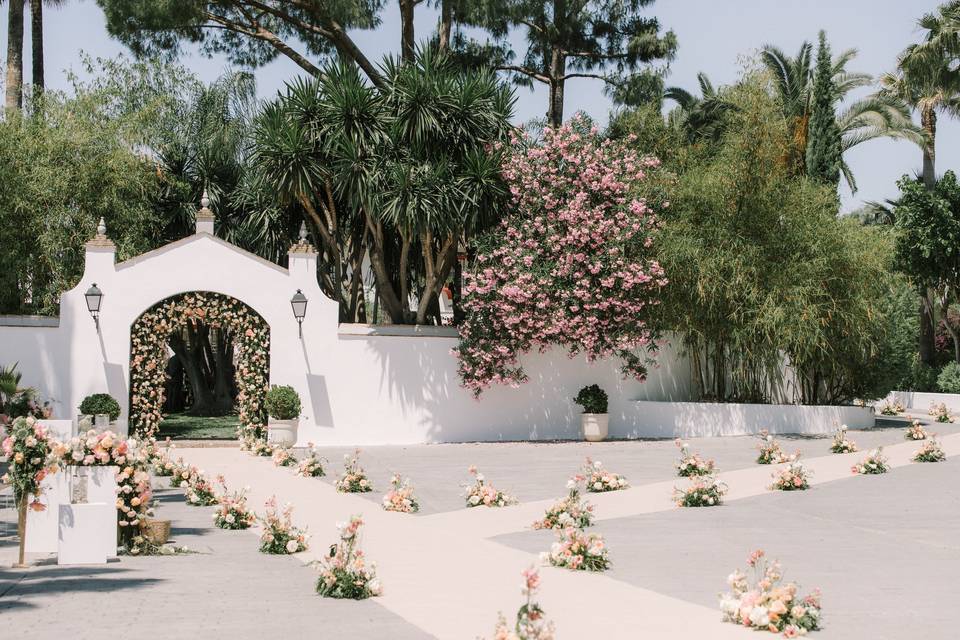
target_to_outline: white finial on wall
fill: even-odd
[[[206,188],[205,187],[200,201],[201,207],[205,209],[209,207],[210,202]]]
[[[97,228],[97,235],[102,236],[106,236],[106,227],[104,218],[101,216],[98,223]]]
[[[302,244],[306,244],[307,240],[307,230],[306,226],[305,221],[302,221],[299,232],[299,242]]]
[[[210,201],[207,191],[205,187],[200,200],[201,207],[196,216],[196,233],[207,233],[213,235],[215,226],[215,216],[209,207]]]

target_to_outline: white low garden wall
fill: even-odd
[[[834,432],[839,425],[844,424],[853,429],[873,428],[875,418],[873,408],[852,406],[825,406],[681,402],[638,401],[633,404],[633,416],[625,416],[621,428],[610,433],[615,437],[683,437],[726,436],[755,434],[766,428],[772,433],[828,434]]]
[[[887,399],[894,402],[899,401],[906,408],[912,409],[916,412],[926,413],[929,409],[931,404],[945,404],[950,411],[960,413],[960,394],[955,394],[924,392],[898,391],[894,391],[889,394]]]

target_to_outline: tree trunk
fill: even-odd
[[[32,79],[34,95],[39,95],[43,90],[45,85],[44,70],[43,27],[43,0],[30,0],[32,43]]]
[[[22,106],[23,60],[24,10],[24,0],[9,0],[8,15],[8,36],[6,82],[5,106],[8,111],[19,110]]]
[[[933,189],[936,184],[935,161],[935,144],[937,117],[934,109],[929,107],[921,110],[921,126],[927,135],[927,139],[923,148],[923,162],[922,177],[924,185],[928,189]]]
[[[919,339],[919,357],[921,362],[929,366],[934,366],[936,358],[934,317],[932,305],[929,298],[929,292],[924,292],[921,296],[919,313],[920,317],[919,328],[920,332]]]
[[[455,262],[453,268],[453,284],[451,293],[453,312],[453,322],[455,326],[459,326],[463,321],[465,317],[464,311],[462,305],[462,282],[463,266],[458,254],[457,260]]]
[[[234,402],[233,336],[219,329],[216,333],[217,342],[213,345],[214,365],[214,383],[213,390],[215,409],[222,415],[229,414],[233,408]]]
[[[565,54],[558,48],[554,48],[552,52],[550,68],[550,81],[549,106],[547,116],[549,124],[554,128],[559,128],[563,123],[565,71]]]
[[[169,341],[170,347],[181,360],[190,388],[193,399],[193,404],[186,412],[187,414],[201,416],[213,414],[215,404],[213,394],[208,383],[203,360],[203,347],[198,336],[193,329],[188,330],[189,342],[180,335],[172,334]]]
[[[438,31],[438,35],[439,43],[438,48],[440,52],[444,53],[449,52],[451,35],[453,11],[452,12],[451,0],[441,0],[441,13]]]
[[[417,0],[399,0],[399,4],[401,17],[401,52],[402,60],[407,63],[415,61],[415,37],[414,24],[415,4]]]
[[[416,319],[416,324],[426,324],[427,315],[431,311],[433,304],[438,303],[437,297],[456,260],[456,236],[450,235],[444,241],[436,258],[432,255],[434,250],[432,234],[428,231],[423,234],[421,240],[424,255],[425,271],[423,292],[419,301]]]

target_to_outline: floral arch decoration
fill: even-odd
[[[237,406],[240,425],[238,437],[245,442],[264,437],[266,417],[264,401],[269,382],[269,325],[251,308],[235,298],[212,292],[189,292],[165,299],[144,312],[131,326],[131,357],[130,368],[131,408],[130,412],[131,426],[141,436],[148,437],[155,434],[161,421],[165,395],[168,340],[171,334],[186,327],[188,323],[204,322],[232,333],[236,363]]]

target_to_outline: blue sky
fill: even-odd
[[[915,23],[922,14],[936,9],[938,0],[725,0],[658,0],[649,10],[665,28],[674,29],[680,43],[677,58],[671,65],[667,84],[696,90],[696,72],[705,71],[716,85],[735,81],[744,61],[766,43],[775,44],[792,55],[804,39],[814,41],[819,29],[824,28],[835,51],[855,47],[860,53],[849,69],[877,75],[893,68],[897,54],[920,35]],[[103,14],[92,0],[70,0],[63,8],[45,10],[47,75],[49,87],[67,89],[66,69],[79,70],[78,54],[82,51],[100,58],[121,55],[126,49],[106,34]],[[897,195],[895,181],[903,174],[920,170],[920,150],[908,142],[881,140],[861,145],[846,155],[861,188],[854,197],[842,186],[844,210],[851,210],[866,200],[880,200]],[[582,110],[604,123],[611,107],[597,80],[571,80],[566,89],[565,115]],[[362,50],[374,60],[399,48],[399,22],[396,2],[389,2],[380,29],[352,34]],[[960,123],[943,117],[938,131],[937,158],[939,172],[959,167],[960,153],[957,143]],[[256,71],[260,96],[270,97],[301,69],[282,59]],[[533,92],[518,88],[517,122],[544,115],[547,93],[539,88]],[[208,59],[192,53],[181,61],[206,80],[213,80],[228,67],[224,58]],[[418,39],[428,37],[436,22],[436,13],[420,6],[416,25]],[[0,51],[6,51],[6,9],[3,5],[0,34]],[[26,70],[29,75],[29,31],[27,27]]]

